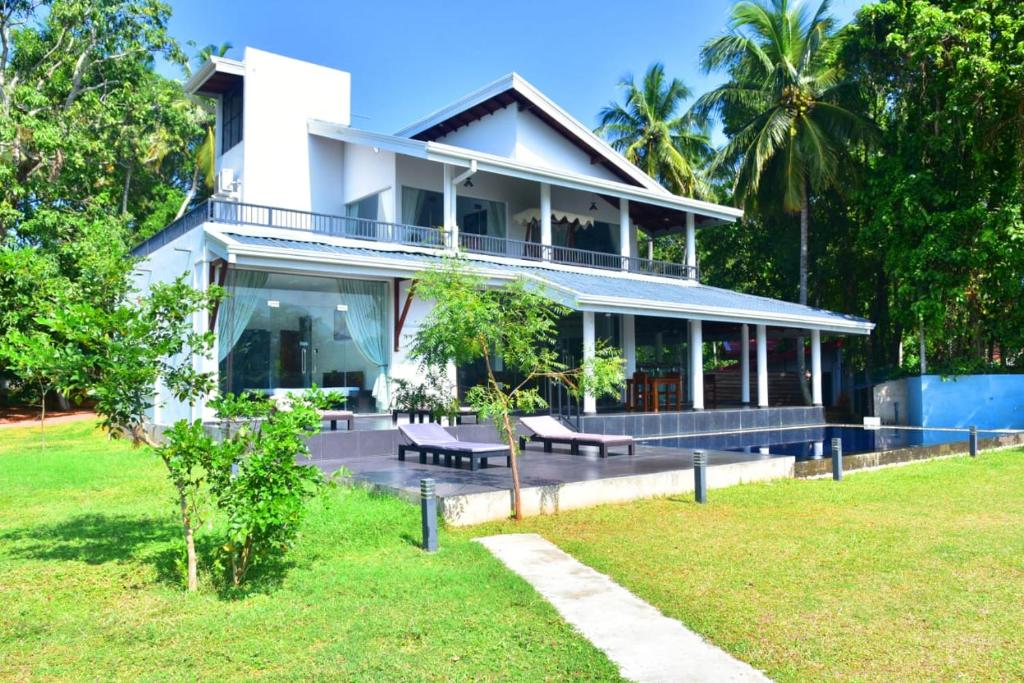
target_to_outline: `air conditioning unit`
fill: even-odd
[[[233,198],[237,190],[238,183],[235,179],[235,174],[233,169],[229,168],[222,168],[216,177],[215,184],[215,196],[219,198],[224,198],[229,199]]]

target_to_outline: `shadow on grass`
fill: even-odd
[[[55,524],[42,524],[19,528],[0,533],[0,557],[29,560],[79,562],[91,565],[132,562],[151,565],[155,570],[157,583],[177,587],[184,587],[187,564],[181,527],[173,522],[142,517],[98,514],[93,513],[75,516]],[[243,586],[234,587],[219,564],[220,538],[199,535],[196,540],[197,552],[201,561],[200,572],[205,575],[205,582],[223,599],[238,599],[257,594],[268,594],[279,588],[288,572],[296,565],[286,557],[274,556],[252,567]]]

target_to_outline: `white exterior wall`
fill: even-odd
[[[244,57],[245,64],[243,142],[244,149],[241,197],[243,202],[303,210],[334,206],[333,214],[338,204],[330,195],[330,189],[340,190],[342,154],[340,146],[323,143],[308,134],[307,119],[314,118],[345,124],[350,124],[350,74],[344,72],[246,47]]]
[[[400,200],[396,191],[396,156],[393,152],[377,151],[369,147],[351,144],[345,144],[344,159],[341,185],[342,189],[339,213],[343,213],[345,204],[358,200],[375,193],[383,192],[382,203],[383,214],[377,219],[387,222],[397,222]]]
[[[908,383],[906,379],[888,381],[877,385],[873,389],[874,416],[881,418],[882,424],[892,424],[905,425],[909,424],[909,415],[910,411],[909,400]]]
[[[601,164],[591,164],[589,155],[566,139],[534,114],[519,110],[517,105],[511,104],[493,114],[485,116],[440,138],[439,142],[506,157],[523,163],[615,181],[621,180]]]
[[[533,114],[528,112],[518,112],[517,138],[515,159],[523,163],[544,167],[553,168],[608,180],[621,181],[616,175],[600,164],[591,164],[589,155],[568,140]]]
[[[200,228],[185,234],[152,254],[138,264],[133,274],[133,284],[140,294],[147,294],[152,284],[172,281],[182,274],[188,274],[188,281],[194,288],[205,290],[207,286],[209,262],[217,257],[209,252],[206,237]],[[154,424],[169,425],[180,419],[196,420],[205,417],[205,407],[202,403],[194,408],[172,397],[162,385],[157,393],[157,404],[149,413],[148,417]],[[209,358],[195,358],[194,362],[201,371],[216,372],[217,364],[212,354]],[[201,332],[207,330],[208,320],[206,312],[194,315],[194,330]]]
[[[504,157],[514,158],[517,134],[517,106],[510,105],[482,118],[444,136],[437,141]]]

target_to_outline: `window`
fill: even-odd
[[[381,193],[375,193],[353,202],[346,204],[345,213],[347,217],[371,220],[378,220],[380,215],[380,207]]]
[[[222,97],[222,153],[227,151],[242,141],[243,121],[243,90],[241,85],[225,93]]]
[[[456,222],[464,234],[486,235],[503,238],[506,236],[506,203],[463,196],[456,196]],[[402,221],[407,224],[429,227],[441,226],[443,222],[443,193],[407,187],[402,188]]]
[[[329,278],[264,272],[252,270],[229,270],[225,284],[229,294],[219,308],[216,322],[220,387],[223,392],[257,391],[274,395],[315,385],[345,394],[349,409],[361,412],[386,411],[390,402],[388,381],[391,358],[388,318],[388,283],[379,281]]]

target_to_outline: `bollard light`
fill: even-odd
[[[969,436],[969,453],[971,457],[976,457],[978,453],[978,435],[976,426],[971,426]]]
[[[843,458],[842,441],[840,437],[831,438],[831,452],[833,475],[833,480],[840,481],[843,479]]]
[[[705,450],[694,450],[693,455],[695,494],[695,499],[697,503],[706,503],[707,497],[707,482],[706,478],[707,454]]]
[[[435,482],[433,478],[425,478],[420,480],[422,528],[422,548],[428,552],[436,552],[438,548],[437,501],[435,495]]]

